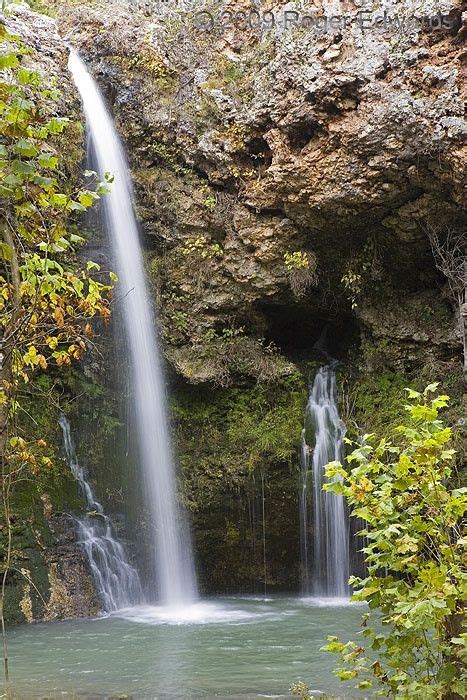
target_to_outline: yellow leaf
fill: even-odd
[[[63,311],[60,307],[56,307],[54,311],[54,317],[59,327],[62,327],[64,324],[64,315]]]

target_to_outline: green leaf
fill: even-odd
[[[28,161],[14,160],[12,164],[12,168],[13,172],[19,175],[25,175],[27,176],[35,174],[35,168],[34,164]]]
[[[34,157],[38,155],[38,151],[35,145],[30,141],[23,138],[20,138],[16,143],[14,148],[15,152],[21,155],[30,157]]]
[[[421,397],[421,393],[410,388],[405,388],[405,390],[408,394],[408,398],[413,399],[418,399]]]
[[[45,153],[40,153],[38,157],[38,162],[42,167],[54,170],[58,167],[58,159],[56,156]]]
[[[8,262],[12,261],[13,254],[13,250],[10,245],[2,241],[0,241],[0,258]]]
[[[68,124],[69,120],[68,118],[60,117],[53,117],[48,123],[48,129],[51,134],[59,134],[63,132],[64,127]]]
[[[81,244],[84,243],[85,239],[83,237],[76,234],[72,234],[71,233],[70,238],[71,243],[77,244]]]
[[[9,174],[3,179],[3,183],[10,185],[14,187],[22,184],[22,180],[19,176],[11,174]]]
[[[32,179],[33,183],[45,189],[47,189],[53,186],[54,182],[55,181],[51,178],[44,177],[36,174]]]
[[[68,199],[66,195],[62,193],[55,193],[51,195],[50,200],[52,205],[61,208],[65,207],[67,205]]]
[[[25,69],[19,69],[17,72],[17,78],[20,85],[31,85],[36,86],[40,80],[40,77],[37,72]]]
[[[427,395],[429,393],[433,393],[438,390],[439,382],[435,382],[430,384],[425,388],[424,393],[424,395]]]
[[[67,206],[70,211],[75,211],[84,212],[88,209],[84,206],[78,202],[74,201],[70,201]]]
[[[79,203],[86,208],[90,207],[98,197],[94,192],[88,191],[83,191],[79,193],[78,198]]]
[[[337,495],[341,495],[345,494],[346,490],[344,486],[341,482],[337,481],[329,483],[323,485],[323,490]]]
[[[19,65],[19,61],[17,56],[15,52],[11,52],[6,54],[0,55],[0,70],[4,70],[10,68],[15,68]]]

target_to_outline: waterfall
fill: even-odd
[[[300,464],[301,468],[301,476],[299,498],[300,536],[300,549],[301,577],[302,589],[304,594],[308,594],[311,592],[310,579],[309,550],[309,531],[310,527],[309,518],[309,500],[308,496],[309,490],[309,448],[306,439],[306,428],[303,428],[301,436]]]
[[[301,541],[303,580],[304,592],[322,597],[343,598],[349,595],[349,526],[344,497],[321,490],[326,480],[323,466],[332,461],[343,461],[344,454],[343,445],[345,427],[339,416],[337,402],[336,379],[332,364],[318,369],[310,394],[305,417],[305,427],[302,434],[301,464],[302,474],[300,501]],[[307,444],[307,436],[310,432],[314,434],[314,448]],[[310,517],[309,500],[312,500],[312,513]],[[313,537],[308,537],[311,528]]]
[[[63,434],[64,446],[70,469],[80,486],[86,502],[87,514],[83,519],[74,519],[77,525],[79,542],[83,547],[86,554],[94,581],[105,611],[111,612],[142,602],[142,592],[139,577],[133,566],[129,563],[125,550],[116,537],[110,519],[105,515],[102,505],[96,500],[90,484],[86,479],[83,470],[78,462],[71,435],[70,425],[65,416],[61,415],[59,421]]]
[[[157,336],[146,279],[137,225],[132,204],[132,188],[126,156],[97,85],[76,53],[71,50],[69,67],[83,102],[89,135],[101,175],[109,170],[115,178],[109,194],[102,198],[112,249],[119,278],[119,296],[127,343],[136,417],[139,454],[144,476],[144,492],[150,514],[153,543],[152,559],[153,583],[152,597],[165,605],[176,607],[187,605],[196,599],[196,584],[190,540],[187,527],[177,501],[175,475],[166,412],[166,397]]]

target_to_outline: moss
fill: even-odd
[[[404,388],[410,385],[411,381],[409,377],[401,373],[389,371],[384,371],[380,373],[362,375],[357,378],[343,375],[340,389],[341,399],[341,414],[351,436],[364,432],[374,432],[381,435],[387,434],[393,428],[400,424],[405,417],[403,405]]]
[[[18,432],[29,443],[39,439],[46,442],[45,453],[50,459],[50,468],[28,474],[15,485],[11,495],[11,515],[13,545],[12,570],[8,577],[6,613],[9,624],[43,618],[53,607],[55,615],[66,615],[71,608],[48,601],[53,592],[52,579],[63,590],[73,583],[69,580],[61,582],[51,571],[50,556],[55,557],[60,540],[66,538],[66,560],[59,572],[68,577],[76,565],[73,559],[73,538],[66,513],[81,513],[83,506],[83,497],[63,455],[61,430],[58,425],[59,412],[64,411],[71,419],[72,427],[81,426],[74,434],[85,458],[83,464],[103,465],[112,460],[110,471],[114,474],[108,482],[117,487],[120,472],[119,455],[115,448],[114,433],[120,424],[114,412],[114,403],[109,397],[108,388],[84,376],[85,366],[76,366],[67,370],[38,375],[33,382],[22,387],[19,395],[20,409],[20,423]],[[0,548],[6,552],[7,529],[0,529]],[[31,583],[20,571],[29,571]],[[83,587],[87,573],[83,570]],[[83,603],[80,610],[87,612]],[[53,532],[57,523],[58,533]]]
[[[230,85],[237,93],[242,85],[243,79],[245,76],[245,66],[237,60],[235,61],[224,54],[219,54],[213,61],[210,75],[207,81],[201,87],[205,89],[221,89]]]
[[[182,164],[183,162],[182,154],[175,147],[159,141],[153,141],[150,145],[149,149],[152,155],[158,158],[175,173],[178,175],[188,175],[192,172],[189,168]]]
[[[202,586],[210,592],[242,591],[254,592],[264,587],[263,556],[263,491],[264,495],[267,571],[267,588],[279,590],[291,589],[297,586],[298,532],[298,452],[307,392],[303,377],[297,373],[277,381],[227,389],[183,386],[176,388],[172,407],[179,455],[185,485],[186,502],[192,513]]]
[[[439,392],[450,396],[449,406],[443,413],[443,420],[454,427],[453,433],[454,445],[458,454],[459,471],[463,472],[466,459],[466,429],[463,417],[465,411],[464,386],[462,366],[458,360],[450,361],[431,361],[427,363],[415,373],[406,373],[386,370],[358,375],[353,374],[344,368],[341,372],[339,384],[341,415],[348,429],[348,436],[354,439],[363,433],[375,433],[382,436],[391,434],[398,425],[404,424],[406,419],[405,402],[406,394],[405,389],[410,387],[421,392],[429,383],[439,382]]]
[[[31,618],[40,619],[45,609],[44,602],[48,597],[47,567],[44,556],[45,548],[51,544],[51,534],[44,516],[42,505],[35,483],[26,481],[12,493],[11,503],[12,553],[11,569],[7,579],[6,608],[6,619],[8,624],[27,621]],[[0,549],[6,551],[7,530],[3,527],[0,534]],[[29,579],[33,582],[33,586],[29,584]]]
[[[134,55],[130,57],[126,55],[116,55],[111,57],[111,61],[132,76],[132,81],[135,81],[135,74],[142,73],[150,78],[152,91],[151,96],[155,91],[159,98],[164,95],[167,99],[172,96],[176,89],[178,81],[175,71],[165,64],[162,58],[158,55],[153,46],[149,44],[141,44],[137,49]]]

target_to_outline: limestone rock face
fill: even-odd
[[[23,60],[40,72],[47,81],[53,76],[57,76],[65,98],[74,97],[74,92],[69,75],[66,69],[68,52],[65,42],[59,35],[55,21],[49,17],[33,12],[25,5],[19,5],[9,9],[13,10],[5,16],[2,15],[2,20],[12,34],[19,34],[23,42],[29,50]]]
[[[386,2],[387,26],[373,27],[377,13],[364,3],[257,3],[262,32],[252,27],[250,3],[223,2],[224,15],[209,13],[201,4],[179,3],[178,8],[108,2],[104,8],[60,7],[59,27],[82,53],[105,92],[131,157],[139,216],[151,250],[150,264],[162,311],[161,320],[168,358],[191,381],[230,381],[240,370],[227,364],[220,376],[202,369],[197,359],[229,354],[230,334],[235,333],[237,345],[264,337],[281,345],[271,328],[277,309],[296,308],[308,319],[344,317],[366,341],[377,345],[384,336],[395,344],[389,363],[399,367],[408,358],[399,345],[411,341],[411,363],[419,361],[428,346],[437,357],[457,353],[460,341],[449,304],[438,292],[443,283],[435,269],[426,230],[461,226],[465,164],[463,105],[460,78],[463,24],[460,1]],[[304,252],[317,268],[311,284],[306,284],[299,301],[291,290],[292,269],[285,256]],[[425,300],[441,308],[436,329],[414,311]],[[403,312],[411,316],[403,339],[394,319],[408,295],[413,301]],[[378,313],[383,287],[390,296],[393,317]],[[329,18],[326,33],[306,24],[310,15]],[[273,10],[275,28],[266,30]],[[256,376],[251,365],[245,372]]]

